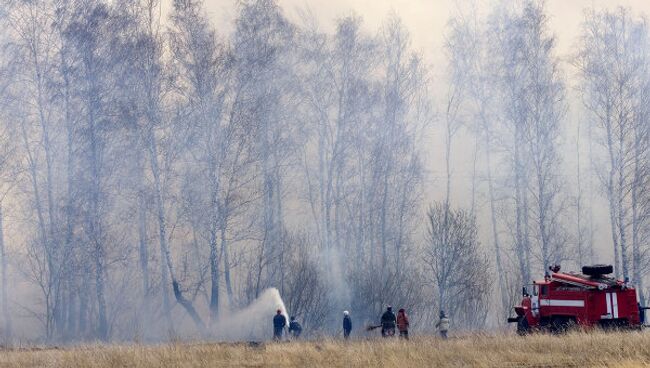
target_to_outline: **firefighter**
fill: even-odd
[[[352,328],[352,321],[348,311],[344,311],[343,314],[344,314],[343,323],[343,328],[344,338],[347,340],[349,338]]]
[[[396,322],[396,317],[393,311],[391,306],[387,306],[387,309],[381,317],[381,325],[382,329],[381,332],[383,337],[389,337],[394,336],[395,332]]]
[[[299,338],[300,335],[302,331],[302,327],[298,321],[297,322],[296,317],[292,316],[291,318],[290,316],[290,321],[288,331],[292,336],[295,339]]]
[[[282,310],[278,309],[273,319],[273,324],[274,332],[273,337],[274,341],[281,341],[282,339],[283,331],[287,324],[286,316],[282,315]]]
[[[448,337],[447,332],[448,334],[449,325],[450,323],[444,311],[440,311],[440,319],[438,323],[436,324],[436,328],[438,328],[440,335],[443,339],[447,339]]]
[[[404,338],[404,339],[408,340],[408,335],[409,321],[404,309],[402,308],[403,309],[399,309],[396,320],[400,338]]]

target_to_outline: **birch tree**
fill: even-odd
[[[647,149],[645,99],[647,87],[647,28],[644,20],[635,20],[627,9],[620,8],[614,11],[587,12],[582,30],[581,45],[574,62],[580,72],[582,80],[582,95],[585,106],[592,115],[597,141],[602,148],[603,155],[599,166],[605,174],[600,177],[609,206],[609,215],[617,276],[632,277],[634,282],[643,285],[643,253],[639,235],[647,218],[643,209],[645,191],[638,185],[643,182],[645,160]]]
[[[292,153],[289,148],[292,141],[292,107],[294,103],[291,85],[294,81],[291,66],[291,55],[295,31],[294,27],[285,17],[275,0],[258,0],[242,2],[239,9],[239,16],[235,22],[236,28],[233,38],[233,51],[240,77],[246,81],[241,87],[242,105],[246,112],[246,118],[256,123],[252,128],[259,165],[259,175],[258,179],[259,191],[262,195],[260,229],[262,238],[256,262],[253,294],[256,298],[265,287],[272,286],[283,288],[286,269],[284,263],[283,236],[285,229],[284,217],[285,205],[286,168],[289,164]]]
[[[523,12],[523,22],[526,29],[524,56],[528,75],[526,90],[531,96],[525,96],[529,118],[524,136],[531,162],[531,175],[535,178],[531,182],[531,197],[534,204],[533,217],[536,223],[535,229],[536,239],[541,255],[542,270],[547,270],[551,264],[559,264],[564,259],[566,242],[563,236],[563,230],[560,223],[561,213],[562,188],[557,173],[560,168],[559,141],[562,130],[562,122],[565,111],[564,94],[564,84],[558,65],[560,60],[554,55],[555,37],[548,32],[548,20],[542,5],[528,3]]]

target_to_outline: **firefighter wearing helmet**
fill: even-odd
[[[343,328],[344,338],[347,340],[349,338],[352,328],[352,321],[348,311],[347,310],[343,312],[344,316],[343,321]]]

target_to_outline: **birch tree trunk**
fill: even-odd
[[[6,343],[10,343],[13,337],[12,326],[12,322],[9,310],[8,287],[9,288],[7,266],[8,268],[8,259],[4,235],[3,219],[4,215],[3,214],[2,204],[0,201],[0,265],[1,269],[0,276],[1,277],[0,284],[2,288],[2,307],[3,335]]]

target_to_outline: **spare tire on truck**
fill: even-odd
[[[594,276],[605,275],[613,273],[613,266],[611,265],[606,265],[598,264],[600,265],[583,266],[582,269],[582,273],[589,276]]]

